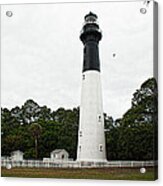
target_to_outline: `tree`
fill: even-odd
[[[111,160],[115,159],[120,160],[146,160],[157,159],[157,124],[158,126],[157,119],[157,84],[155,78],[151,78],[146,80],[134,94],[132,100],[131,99],[132,104],[131,108],[124,114],[122,118],[116,119],[112,126],[110,122],[109,132],[106,135],[107,154],[109,159]]]
[[[38,156],[38,140],[40,136],[42,131],[42,127],[37,123],[32,123],[29,129],[31,133],[34,138],[35,142],[35,157],[37,160]]]
[[[155,79],[154,78],[150,78],[141,85],[140,89],[136,90],[136,91],[133,95],[132,102],[132,106],[123,116],[120,128],[119,142],[118,146],[120,146],[118,150],[123,152],[121,157],[120,155],[120,159],[121,158],[127,157],[127,159],[143,160],[148,160],[155,159],[155,156],[157,156],[157,124],[158,126],[157,119],[157,84]]]
[[[62,148],[66,149],[69,153],[71,158],[76,159],[77,139],[78,130],[79,112],[79,107],[71,109],[60,108],[55,111],[51,111],[47,106],[40,106],[33,100],[29,99],[20,107],[16,106],[10,110],[6,108],[1,108],[2,118],[1,136],[2,142],[2,155],[10,155],[11,151],[16,150],[23,150],[25,159],[38,158],[48,157],[51,151],[57,148]],[[35,131],[32,126],[36,123],[41,126],[41,135],[35,135]],[[32,133],[33,138],[30,137]],[[39,145],[37,144],[39,139]]]

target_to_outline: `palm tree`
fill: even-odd
[[[35,142],[35,158],[38,159],[38,140],[40,136],[42,131],[42,127],[37,123],[33,123],[32,125],[31,123],[30,130],[31,133],[34,138]]]

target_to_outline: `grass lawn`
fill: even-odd
[[[140,169],[138,168],[90,168],[92,169],[85,168],[81,169],[77,169],[65,168],[67,169],[61,168],[14,168],[10,169],[2,168],[1,171],[1,176],[4,177],[16,177],[37,178],[54,178],[83,179],[93,179],[114,180],[155,180],[156,176],[155,178],[154,168],[147,168],[145,173],[144,174],[140,173]]]

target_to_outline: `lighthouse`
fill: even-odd
[[[101,86],[100,71],[99,48],[99,42],[102,38],[102,34],[97,21],[97,15],[91,12],[84,17],[85,21],[81,31],[80,38],[84,46],[83,53],[83,58],[82,81],[81,99],[80,110],[80,116],[78,136],[78,140],[77,159],[78,162],[106,162],[105,136],[104,135],[104,119],[103,110],[102,97]]]

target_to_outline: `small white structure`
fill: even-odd
[[[59,161],[61,160],[62,161],[68,161],[69,154],[68,153],[65,149],[57,149],[53,151],[50,153],[50,159],[54,161],[60,160]]]
[[[11,152],[11,160],[18,161],[23,161],[23,155],[24,153],[22,151],[19,150]]]

